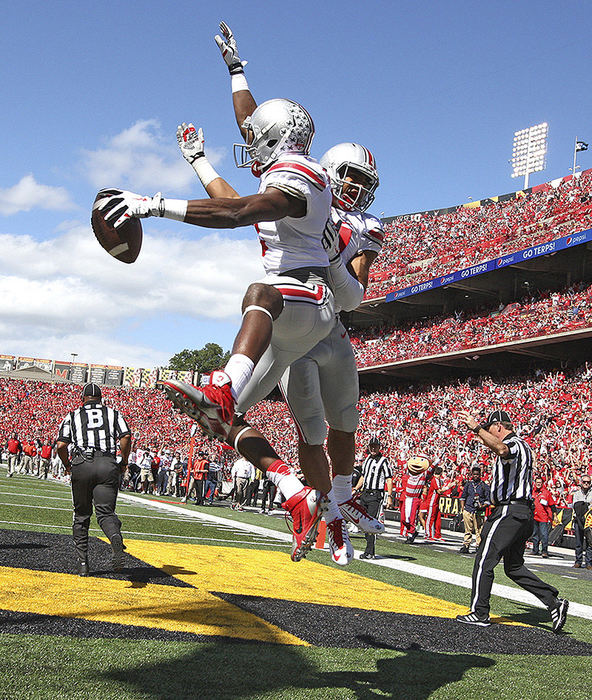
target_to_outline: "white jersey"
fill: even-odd
[[[323,232],[330,213],[332,197],[328,176],[322,167],[314,160],[301,154],[284,154],[262,175],[259,190],[260,194],[270,187],[274,187],[302,200],[306,203],[306,215],[300,218],[287,217],[273,222],[261,222],[255,226],[262,245],[264,269],[267,275],[278,275],[298,268],[329,267],[328,256],[322,245]]]
[[[331,219],[338,232],[340,240],[340,253],[345,265],[364,251],[372,251],[379,254],[382,248],[384,237],[384,229],[381,221],[373,215],[356,211],[346,211],[332,206],[331,213]],[[337,312],[341,311],[341,306],[337,295],[335,299],[335,307]]]

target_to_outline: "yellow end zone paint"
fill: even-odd
[[[398,587],[340,569],[305,560],[293,564],[288,555],[280,552],[224,547],[148,541],[126,539],[127,552],[135,557],[169,573],[176,578],[207,591],[274,598],[298,602],[340,606],[360,609],[448,618],[467,612],[467,607]],[[517,624],[504,618],[491,618],[497,622]]]
[[[308,643],[209,593],[201,586],[197,588],[184,588],[165,585],[133,583],[129,581],[90,577],[82,578],[76,575],[0,567],[0,609],[152,628],[212,636],[220,636],[291,645],[308,645]],[[195,574],[192,583],[200,577]],[[184,574],[191,574],[191,569]]]

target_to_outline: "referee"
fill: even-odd
[[[382,504],[386,485],[388,496],[387,506],[392,508],[392,474],[388,459],[381,452],[381,446],[377,438],[372,438],[368,447],[370,453],[365,460],[361,469],[361,475],[355,487],[356,492],[361,490],[359,502],[371,517],[376,518]],[[365,551],[360,555],[360,559],[375,559],[375,551],[376,534],[365,533],[366,543]]]
[[[73,536],[78,559],[78,572],[81,577],[89,574],[88,559],[88,531],[94,503],[98,523],[110,542],[113,553],[112,565],[115,571],[123,567],[123,543],[121,533],[121,523],[115,512],[115,508],[121,472],[126,468],[131,445],[130,430],[124,418],[117,410],[101,405],[102,394],[98,384],[90,383],[83,388],[82,406],[67,415],[60,426],[57,447],[58,453],[67,473],[71,473],[71,482],[74,512],[73,521]],[[121,464],[116,463],[117,440],[120,440]]]
[[[505,573],[508,577],[542,601],[551,614],[553,631],[558,633],[565,624],[569,604],[567,600],[559,598],[557,589],[541,580],[524,565],[524,554],[526,542],[533,532],[534,518],[534,509],[532,497],[532,479],[533,457],[530,446],[514,433],[510,418],[505,411],[498,410],[490,414],[486,422],[480,425],[468,412],[459,412],[458,418],[474,432],[485,446],[497,455],[493,470],[490,488],[494,509],[484,525],[473,568],[471,607],[470,614],[456,616],[458,622],[483,627],[491,625],[489,616],[491,591],[495,567],[503,556]]]

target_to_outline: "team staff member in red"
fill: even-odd
[[[548,558],[548,542],[550,526],[553,519],[553,510],[552,508],[555,504],[552,496],[543,483],[542,477],[538,476],[535,480],[533,491],[534,509],[533,556],[541,553],[544,558]],[[539,550],[540,543],[541,552]]]
[[[439,505],[439,497],[444,494],[453,486],[454,482],[446,482],[442,476],[443,468],[438,466],[434,468],[434,474],[429,485],[427,497],[426,536],[426,540],[438,540],[442,539],[441,532],[441,513]]]
[[[43,479],[41,478],[47,479],[51,458],[52,451],[52,447],[48,440],[46,439],[41,447],[38,478]]]
[[[16,433],[13,433],[7,444],[7,449],[9,454],[8,459],[8,471],[7,476],[10,477],[16,472],[20,456],[22,452],[22,446]]]

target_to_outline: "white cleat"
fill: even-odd
[[[341,518],[337,518],[327,523],[327,537],[332,558],[334,562],[341,566],[345,566],[350,563],[354,556],[354,550],[348,535],[346,521]]]
[[[349,500],[339,504],[339,508],[343,517],[358,528],[361,531],[368,534],[383,534],[386,526],[377,519],[369,515],[365,509],[352,496]]]

